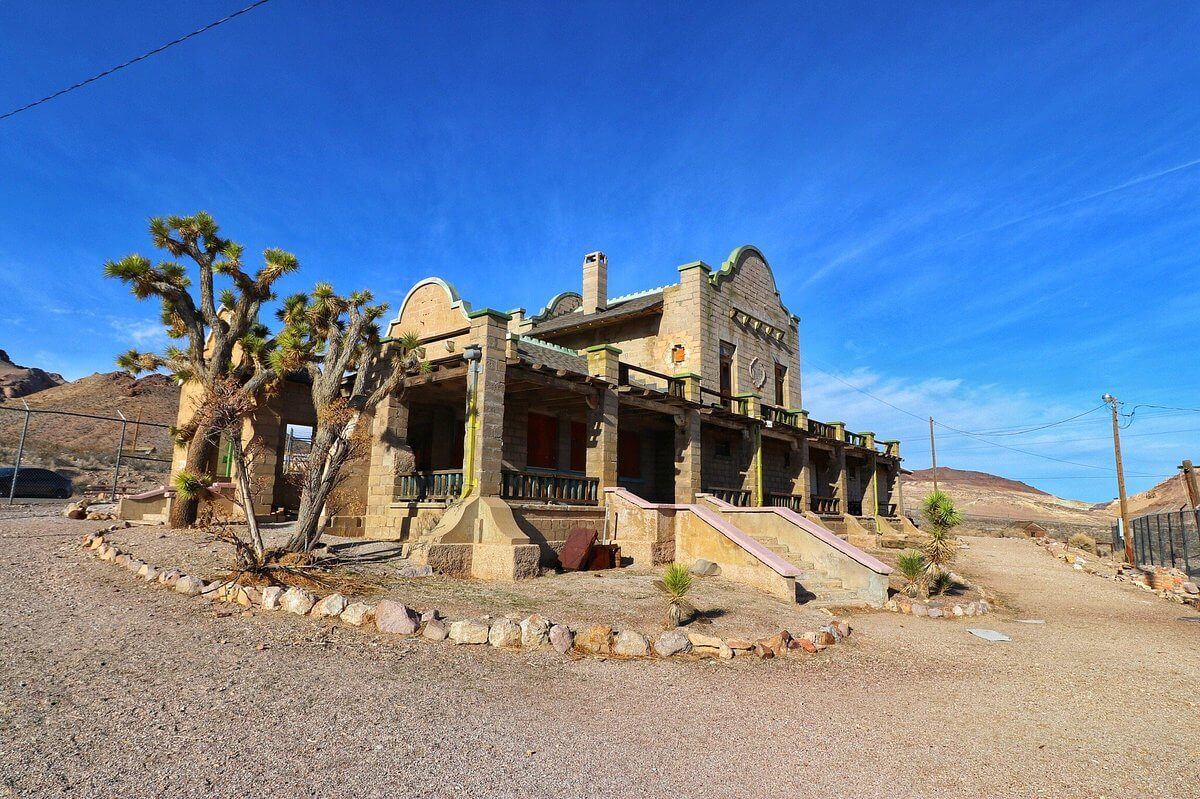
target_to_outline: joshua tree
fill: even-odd
[[[271,356],[271,365],[278,374],[307,371],[312,383],[312,398],[317,418],[307,464],[300,474],[301,492],[296,531],[286,547],[293,552],[310,552],[321,537],[321,515],[338,483],[344,466],[355,455],[354,435],[361,414],[372,409],[403,386],[404,378],[424,369],[417,335],[409,333],[384,343],[377,322],[387,310],[386,304],[375,305],[370,291],[360,291],[345,297],[337,295],[328,283],[318,283],[310,295],[298,294],[287,298],[277,316],[284,323]]]
[[[953,534],[954,528],[961,524],[962,518],[948,495],[940,491],[933,491],[922,502],[922,513],[927,523],[925,530],[929,536],[929,540],[923,547],[929,569],[941,571],[951,562],[957,550],[957,543]]]
[[[177,259],[186,256],[198,269],[198,298],[191,293],[192,281],[184,264],[173,260],[155,263],[138,253],[105,264],[104,273],[127,284],[138,299],[158,298],[162,307],[161,317],[167,336],[181,343],[160,354],[131,350],[118,358],[118,365],[134,373],[166,369],[180,382],[193,382],[202,388],[193,419],[175,430],[177,441],[188,448],[184,470],[193,475],[202,473],[215,453],[216,440],[200,422],[207,414],[203,411],[219,381],[232,377],[246,396],[252,396],[276,378],[263,359],[269,344],[258,321],[261,304],[273,298],[273,286],[280,277],[299,268],[296,256],[278,249],[264,250],[264,265],[252,276],[242,269],[243,246],[220,236],[218,226],[209,214],[202,212],[192,215],[150,219],[149,230],[153,245]],[[181,498],[172,508],[170,523],[173,527],[186,527],[195,521],[197,502]],[[232,285],[218,290],[215,276],[223,276]]]
[[[666,622],[667,628],[674,628],[680,626],[687,603],[686,598],[693,582],[687,566],[679,563],[672,563],[665,570],[660,584],[668,599]]]
[[[927,575],[927,562],[925,556],[919,551],[910,549],[901,553],[898,558],[898,569],[905,582],[903,592],[910,597],[917,597],[925,591]]]

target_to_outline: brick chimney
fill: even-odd
[[[582,313],[590,313],[605,310],[607,303],[607,259],[605,253],[597,251],[585,255],[583,266]]]

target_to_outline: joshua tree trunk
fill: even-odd
[[[295,532],[288,546],[288,550],[308,552],[318,543],[321,535],[320,522],[328,498],[336,484],[347,454],[349,446],[344,436],[352,433],[354,426],[353,420],[345,431],[339,434],[326,429],[320,431],[315,435],[302,485],[301,502],[298,512]]]
[[[234,463],[234,474],[248,531],[250,536],[256,559],[256,565],[261,565],[263,561],[265,548],[254,510],[253,498],[248,466],[243,448],[240,434],[234,434],[232,442],[232,451]]]
[[[209,467],[212,458],[216,451],[216,444],[210,440],[206,430],[196,430],[188,443],[184,470],[196,475],[203,474]],[[176,529],[186,528],[195,523],[197,516],[199,497],[187,499],[176,496],[169,515],[169,526]]]

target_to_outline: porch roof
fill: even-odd
[[[548,319],[540,323],[535,322],[532,328],[538,335],[556,334],[590,327],[601,326],[655,313],[661,311],[663,303],[663,292],[659,290],[616,303],[602,311],[586,314],[579,311],[572,312]]]

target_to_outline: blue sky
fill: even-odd
[[[296,252],[304,266],[286,291],[328,278],[344,291],[365,286],[395,304],[414,281],[431,274],[445,276],[478,305],[537,308],[557,290],[577,287],[582,253],[599,248],[609,254],[611,295],[674,281],[676,265],[701,258],[716,265],[738,244],[756,243],[773,264],[788,306],[802,317],[805,404],[814,416],[904,439],[907,467],[928,466],[924,425],[846,385],[966,431],[1018,429],[1088,411],[1107,390],[1133,405],[1200,408],[1196,322],[1200,296],[1200,5],[1192,4],[495,4],[273,2],[103,81],[0,123],[0,344],[18,361],[76,376],[112,369],[117,352],[160,343],[155,310],[100,276],[103,260],[149,249],[144,222],[150,215],[208,210],[252,252],[274,245]],[[56,3],[11,0],[0,7],[0,114],[224,16],[245,1]],[[1020,477],[1061,495],[1099,501],[1115,495],[1106,416],[1099,411],[1069,424],[991,441],[1085,465],[1059,463],[947,432],[938,447],[941,464]],[[1200,414],[1142,407],[1124,434],[1131,490],[1144,489],[1200,453]]]

